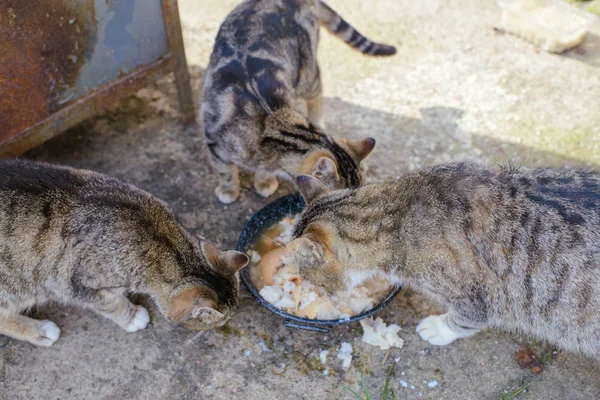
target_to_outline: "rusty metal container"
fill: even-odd
[[[102,112],[105,106],[130,94],[166,74],[174,72],[183,120],[186,124],[194,120],[194,110],[176,0],[0,0],[0,157],[12,157],[30,149],[84,120]]]

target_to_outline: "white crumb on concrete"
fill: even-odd
[[[437,386],[438,385],[438,381],[437,380],[433,380],[433,381],[427,383],[428,387],[432,388]]]
[[[353,350],[352,345],[346,342],[343,342],[338,352],[337,357],[338,359],[342,360],[342,368],[344,371],[349,369],[351,364],[352,358],[352,354]]]
[[[394,324],[387,326],[379,316],[377,319],[373,320],[373,318],[367,318],[360,321],[360,323],[364,331],[362,341],[371,345],[380,347],[381,350],[387,350],[392,347],[402,348],[404,343],[403,339],[398,336],[398,332],[402,329],[398,325]]]
[[[261,339],[259,343],[260,347],[261,347],[262,351],[266,352],[270,352],[273,351],[269,349],[266,345],[265,341]]]
[[[329,351],[327,350],[322,350],[319,355],[320,360],[322,364],[325,364],[327,360],[327,355],[328,357]]]

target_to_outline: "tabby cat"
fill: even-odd
[[[447,314],[426,317],[416,328],[420,336],[434,345],[446,345],[458,338],[468,337],[485,328],[495,328],[534,335],[565,349],[600,358],[600,173],[577,170],[541,168],[528,170],[510,167],[495,171],[467,163],[457,163],[436,167],[406,176],[396,181],[369,185],[353,190],[329,191],[315,179],[307,176],[298,177],[298,183],[309,205],[295,228],[295,240],[287,244],[303,274],[316,283],[331,291],[353,286],[370,277],[379,275],[413,288],[446,306]]]
[[[323,133],[322,90],[316,55],[320,23],[353,47],[366,54],[383,56],[395,54],[394,47],[374,43],[360,34],[323,2],[316,0],[246,0],[237,6],[227,17],[219,30],[206,74],[201,115],[204,124],[205,136],[212,164],[220,180],[215,194],[222,203],[231,203],[239,197],[240,189],[238,167],[255,172],[254,187],[258,194],[268,197],[278,189],[277,177],[291,180],[302,173],[317,176],[331,188],[359,186],[364,179],[364,160],[374,148],[375,140],[371,138],[360,140],[335,139]],[[307,118],[294,108],[299,100],[306,102],[308,113]]]
[[[172,322],[192,330],[203,330],[224,324],[237,305],[238,282],[235,273],[249,261],[246,255],[234,251],[220,252],[207,242],[198,243],[177,222],[165,204],[143,191],[102,174],[41,163],[16,161],[0,161],[0,334],[42,346],[51,346],[58,338],[61,330],[51,321],[35,320],[19,314],[33,306],[51,301],[90,308],[116,323],[130,333],[147,327],[149,316],[147,310],[130,302],[125,295],[132,292],[148,294],[157,304],[160,311]]]

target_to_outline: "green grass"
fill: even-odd
[[[349,392],[358,400],[371,400],[373,399],[370,394],[367,387],[364,374],[361,368],[360,372],[362,387],[362,393],[360,394],[357,392],[346,386],[339,386]],[[391,400],[395,400],[395,393],[393,389],[390,389],[389,384],[391,376],[393,370],[393,366],[389,366],[388,369],[385,385],[382,392],[381,400],[387,400],[389,397]],[[361,397],[364,395],[366,397]]]
[[[587,11],[594,14],[598,16],[600,16],[600,0],[594,0],[586,9]]]
[[[513,393],[511,394],[506,394],[501,397],[501,400],[509,400],[514,398],[523,392],[527,389],[528,389],[528,386],[523,386],[525,387],[520,388]]]
[[[575,4],[579,4],[581,3],[583,7],[583,3],[588,3],[590,4],[582,8],[589,12],[598,16],[600,16],[600,1],[596,0],[592,1],[593,0],[563,0],[568,3]]]

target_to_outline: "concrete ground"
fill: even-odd
[[[226,326],[199,338],[168,325],[151,304],[153,323],[144,331],[130,335],[95,314],[74,308],[50,306],[33,311],[37,316],[54,320],[63,330],[61,339],[48,350],[0,337],[0,399],[349,399],[353,396],[341,386],[360,391],[362,370],[372,398],[380,398],[390,366],[390,385],[399,399],[509,399],[585,399],[600,398],[600,366],[589,360],[555,350],[531,338],[489,331],[444,347],[434,347],[419,339],[414,327],[425,315],[443,311],[419,295],[404,290],[381,314],[386,322],[401,324],[405,347],[385,352],[362,343],[359,324],[336,327],[328,336],[283,328],[281,319],[255,303],[244,288],[239,311]],[[330,5],[369,37],[398,45],[398,55],[388,59],[366,58],[323,31],[320,56],[325,86],[326,123],[331,134],[354,137],[373,136],[379,142],[371,160],[371,179],[384,179],[436,163],[470,158],[490,165],[511,160],[527,165],[598,164],[600,156],[600,26],[596,26],[582,47],[563,55],[549,55],[514,37],[494,30],[501,14],[493,0],[418,1],[406,0],[330,0]],[[217,181],[209,168],[200,129],[183,129],[178,120],[175,91],[171,81],[166,79],[113,107],[103,117],[89,121],[24,156],[108,173],[143,188],[170,203],[187,230],[210,238],[223,248],[233,248],[245,221],[268,201],[255,196],[247,179],[241,201],[224,208],[212,194]],[[237,1],[227,0],[179,0],[196,104],[200,104],[203,75],[218,26]],[[519,368],[514,356],[521,343],[529,343],[543,362],[543,371],[536,375]],[[355,346],[352,369],[341,371],[341,361],[332,356],[345,340]],[[317,360],[321,349],[332,350],[325,366]]]

